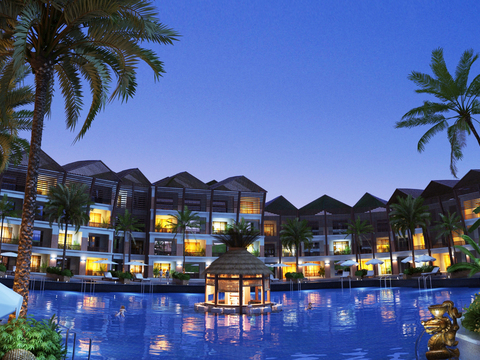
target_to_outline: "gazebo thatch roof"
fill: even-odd
[[[249,252],[244,248],[232,248],[213,262],[206,270],[206,273],[217,275],[271,275],[272,273],[270,269],[260,260]]]

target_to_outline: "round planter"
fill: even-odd
[[[456,332],[456,340],[458,340],[458,344],[457,347],[460,351],[460,359],[478,359],[480,352],[480,333],[478,333],[467,330],[460,325],[460,329]]]
[[[470,270],[461,270],[463,271],[458,271],[450,273],[447,273],[449,278],[464,278],[469,276]]]
[[[182,280],[174,278],[173,281],[174,284],[179,285],[188,285],[189,281],[190,280]]]
[[[4,272],[0,272],[0,278],[4,278],[6,273]]]
[[[124,284],[129,284],[131,283],[131,279],[123,278],[125,279],[121,279],[121,282]]]

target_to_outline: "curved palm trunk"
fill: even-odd
[[[186,250],[186,246],[185,242],[186,240],[186,236],[185,234],[186,230],[184,230],[183,233],[183,259],[182,268],[182,272],[185,273],[185,266],[186,256],[185,252]]]
[[[126,266],[125,263],[126,257],[125,250],[126,252],[125,246],[126,248],[126,231],[124,231],[124,239],[122,255],[123,255],[123,272],[127,271],[126,270]]]
[[[469,128],[473,134],[477,141],[480,146],[480,137],[475,128],[472,122],[470,117],[469,116],[467,120],[466,118],[466,122]]]
[[[1,254],[1,250],[3,241],[3,232],[4,218],[6,217],[2,216],[1,226],[0,235],[0,252]]]
[[[410,228],[409,230],[409,237],[411,245],[412,253],[412,265],[414,268],[416,267],[415,258],[414,242],[413,239],[413,232]]]
[[[132,243],[132,239],[129,239],[128,254],[128,262],[131,262],[131,255]],[[130,270],[130,264],[128,267],[128,270]],[[130,235],[130,232],[127,233]]]
[[[299,253],[300,243],[297,243],[296,246],[296,272],[299,273],[298,265],[299,259]]]
[[[62,267],[62,271],[65,270],[66,254],[67,237],[68,231],[68,222],[66,219],[65,230],[64,242],[63,249],[63,256]]]
[[[35,74],[36,89],[34,111],[31,136],[30,148],[26,179],[24,202],[22,212],[16,269],[13,287],[13,290],[23,296],[23,302],[20,314],[21,317],[26,317],[28,309],[28,303],[30,272],[32,245],[33,231],[37,190],[38,171],[44,120],[46,110],[47,96],[49,85],[53,75],[53,65],[43,64],[46,60],[38,64],[32,64]],[[46,66],[42,71],[42,66]]]
[[[452,264],[453,266],[454,262],[452,250],[452,247],[454,242],[453,241],[453,236],[450,231],[450,235],[447,237],[448,247],[449,254],[451,266]]]

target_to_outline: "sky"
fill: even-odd
[[[454,179],[449,170],[450,154],[446,133],[439,134],[431,140],[422,154],[417,152],[417,142],[427,128],[395,129],[394,125],[409,110],[422,104],[429,97],[415,93],[416,85],[407,78],[411,71],[429,73],[432,50],[442,47],[449,70],[453,73],[462,53],[469,48],[480,53],[479,1],[421,1],[271,0],[213,1],[156,0],[160,21],[182,34],[180,40],[173,45],[152,46],[164,63],[166,74],[155,83],[151,71],[143,65],[139,67],[138,86],[136,96],[125,103],[111,102],[96,119],[84,139],[72,145],[76,133],[66,130],[61,93],[56,92],[51,118],[45,121],[42,149],[61,165],[80,160],[102,160],[113,172],[138,167],[151,182],[185,171],[205,182],[242,174],[267,191],[267,201],[281,195],[300,208],[325,194],[352,206],[366,193],[388,200],[397,188],[425,188],[431,180]],[[459,178],[478,166],[479,144],[469,135],[463,159],[458,165]],[[472,67],[470,80],[480,72],[480,60]]]

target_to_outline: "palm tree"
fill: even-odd
[[[8,200],[8,195],[4,194],[1,201],[0,202],[0,214],[1,220],[0,241],[0,254],[3,240],[3,234],[4,222],[6,217],[12,217],[17,216],[17,212],[14,210],[14,203]]]
[[[135,242],[135,238],[131,232],[140,231],[144,224],[139,224],[137,219],[126,209],[124,214],[117,217],[115,229],[117,233],[123,230],[124,234],[124,245],[127,239],[127,235],[129,235],[131,239],[129,242],[128,253],[128,261],[131,262],[131,241]],[[123,271],[126,271],[125,262],[125,248],[123,251]]]
[[[155,80],[164,73],[163,64],[152,50],[141,47],[142,42],[161,44],[171,44],[179,35],[159,22],[151,0],[102,0],[82,1],[60,0],[51,1],[35,0],[26,1],[2,0],[0,4],[0,67],[7,69],[0,74],[0,111],[5,112],[6,94],[5,85],[28,68],[35,76],[35,93],[34,112],[19,243],[19,252],[13,289],[23,297],[24,301],[20,315],[25,318],[28,307],[28,294],[32,239],[40,152],[45,115],[49,113],[54,91],[54,78],[56,74],[65,103],[66,126],[75,131],[83,105],[82,85],[88,83],[92,96],[91,105],[75,141],[81,139],[90,127],[95,117],[108,100],[120,99],[124,101],[133,96],[137,87],[136,72],[140,60],[153,70]]]
[[[87,224],[89,220],[89,216],[87,211],[89,206],[94,203],[90,201],[88,185],[82,184],[74,184],[67,186],[60,184],[49,187],[49,192],[47,196],[48,200],[45,206],[45,212],[51,226],[55,220],[63,231],[63,224],[65,224],[63,251],[62,272],[65,268],[66,258],[66,249],[69,224],[75,227],[75,232],[78,232],[81,226]]]
[[[292,251],[295,246],[296,266],[296,272],[299,272],[298,268],[299,254],[300,248],[302,243],[309,247],[311,242],[313,238],[313,234],[311,230],[308,226],[308,221],[296,219],[288,219],[286,224],[282,224],[282,228],[280,232],[280,238],[282,245],[287,247]]]
[[[21,162],[24,153],[28,152],[29,146],[28,141],[18,137],[20,131],[26,131],[31,130],[31,120],[33,116],[33,112],[28,110],[16,110],[16,108],[31,104],[35,98],[31,86],[22,86],[21,83],[24,79],[26,74],[16,78],[12,79],[7,86],[7,92],[5,100],[4,111],[0,112],[0,172],[2,172],[7,166],[10,163],[17,165]],[[5,69],[1,68],[0,73]]]
[[[168,222],[172,225],[172,230],[175,234],[175,237],[181,231],[183,238],[183,261],[182,266],[183,274],[185,271],[185,249],[186,251],[185,243],[187,235],[187,230],[197,228],[198,230],[201,226],[202,222],[200,218],[196,212],[189,211],[188,206],[185,206],[183,210],[179,211],[175,214],[168,214],[176,220]]]
[[[462,235],[463,231],[463,226],[461,221],[461,217],[454,212],[454,213],[447,212],[446,216],[445,214],[439,213],[441,220],[437,224],[435,228],[438,232],[437,239],[444,237],[448,238],[447,239],[448,248],[450,260],[450,264],[454,265],[454,260],[452,252],[452,246],[454,245],[453,238],[453,234]]]
[[[453,272],[457,270],[469,270],[470,272],[469,277],[473,277],[472,276],[480,271],[480,259],[473,254],[468,249],[464,247],[459,245],[455,245],[455,247],[470,257],[470,263],[464,262],[454,264],[450,266],[447,270],[449,272]],[[462,235],[462,238],[475,250],[476,254],[480,254],[480,248],[478,244],[467,235]]]
[[[407,197],[403,198],[399,196],[397,199],[397,203],[391,204],[390,221],[393,231],[405,237],[407,233],[412,252],[412,263],[415,268],[415,258],[413,236],[416,227],[420,227],[425,231],[426,228],[430,219],[430,214],[428,211],[428,206],[423,205],[424,199],[420,197],[414,199],[410,194]]]
[[[231,225],[227,225],[225,230],[212,236],[224,244],[229,248],[245,248],[247,247],[258,239],[260,235],[260,232],[242,218],[239,222],[235,222]]]
[[[375,253],[373,248],[368,239],[362,236],[374,232],[373,226],[366,221],[361,221],[360,217],[357,217],[355,221],[352,221],[347,224],[348,227],[346,233],[347,237],[350,235],[355,239],[356,247],[359,251],[357,251],[359,258],[357,256],[357,260],[360,259],[361,264],[361,254],[360,247],[364,239],[366,239],[372,248],[373,257],[375,257]]]
[[[480,103],[478,99],[480,92],[480,75],[476,76],[467,87],[469,73],[472,65],[478,58],[478,54],[474,54],[472,49],[464,52],[457,66],[454,79],[446,67],[442,48],[437,48],[432,53],[432,58],[430,66],[433,72],[434,76],[414,71],[407,77],[419,87],[415,92],[429,94],[437,98],[440,102],[424,101],[423,105],[410,110],[396,123],[395,128],[410,128],[425,125],[432,126],[420,139],[416,148],[421,153],[431,138],[441,131],[446,130],[451,149],[450,169],[452,174],[456,177],[457,171],[456,164],[457,160],[461,160],[463,156],[462,150],[466,145],[466,135],[473,134],[480,146],[480,137],[474,125],[477,121],[473,116],[480,113]]]

